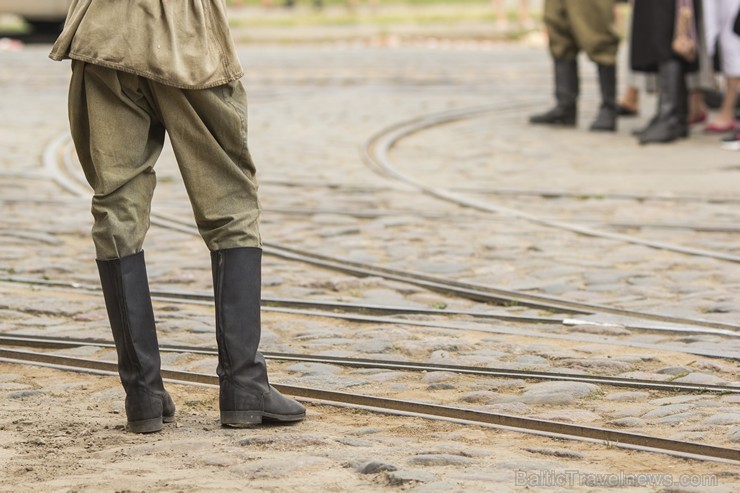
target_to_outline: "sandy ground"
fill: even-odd
[[[422,483],[403,480],[397,472],[357,473],[358,465],[372,460],[417,472],[435,476],[436,491],[510,491],[517,485],[515,468],[549,465],[553,471],[579,470],[586,474],[636,474],[660,472],[677,478],[682,474],[713,475],[723,482],[738,479],[736,466],[671,458],[664,455],[618,449],[614,447],[554,439],[475,426],[411,418],[391,417],[372,412],[309,404],[308,420],[296,425],[237,430],[220,428],[216,409],[217,391],[213,388],[169,384],[168,388],[179,406],[176,423],[166,425],[161,434],[135,435],[123,433],[122,396],[116,377],[77,374],[2,363],[2,381],[37,390],[22,398],[3,398],[3,411],[0,421],[0,459],[5,464],[0,473],[1,492],[52,491],[276,491],[377,491],[406,490]],[[633,490],[624,483],[617,490]],[[446,465],[435,465],[434,455],[440,461]]]

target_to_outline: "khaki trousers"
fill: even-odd
[[[544,11],[544,21],[548,32],[550,52],[554,59],[574,59],[582,49],[593,62],[604,65],[615,65],[620,40],[614,26],[614,0],[546,0]]]
[[[211,251],[230,248],[261,246],[258,224],[260,209],[257,192],[256,170],[247,147],[246,94],[239,81],[204,90],[184,90],[161,84],[139,76],[79,61],[73,60],[69,100],[69,114],[71,130],[78,156],[87,179],[93,189],[92,212],[94,219],[92,234],[98,260],[124,257],[141,251],[150,220],[151,202],[156,183],[154,166],[162,150],[166,131],[169,136],[192,207],[200,234]]]

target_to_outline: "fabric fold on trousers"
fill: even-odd
[[[256,172],[247,144],[247,103],[244,88],[239,81],[204,90],[184,90],[158,83],[136,75],[74,60],[69,100],[70,126],[81,165],[94,192],[92,211],[94,217],[93,238],[98,259],[121,258],[141,251],[149,224],[150,206],[156,183],[155,164],[161,152],[166,131],[172,144],[200,233],[210,250],[261,245],[258,222],[260,213]]]

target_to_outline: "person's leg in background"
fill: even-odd
[[[520,27],[526,30],[530,30],[535,28],[535,24],[532,18],[530,9],[529,0],[519,0],[518,20]]]
[[[508,17],[508,10],[509,4],[508,0],[492,0],[490,2],[496,16],[496,26],[498,30],[504,31],[509,29],[510,25]],[[530,11],[529,0],[519,0],[517,8],[517,23],[519,28],[527,30],[535,28]]]
[[[633,117],[639,115],[639,104],[640,88],[644,88],[644,84],[640,85],[640,76],[635,72],[631,70],[628,70],[626,80],[626,90],[622,97],[617,104],[617,111],[619,116],[624,117]],[[632,22],[629,23],[630,28],[627,43],[629,43],[632,35],[631,32],[631,28]]]
[[[636,132],[641,144],[670,142],[688,136],[688,95],[686,85],[686,74],[698,70],[698,64],[696,60],[689,62],[675,53],[673,47],[677,6],[675,0],[635,0],[633,14],[633,26],[630,58],[631,68],[640,72],[657,73],[658,90],[659,96],[655,114],[646,127]],[[696,12],[696,0],[694,6]]]
[[[129,431],[140,433],[159,431],[163,423],[174,420],[175,406],[163,385],[160,370],[161,364],[143,251],[143,242],[149,226],[150,205],[156,181],[153,167],[161,151],[164,140],[164,129],[140,89],[140,77],[77,61],[72,61],[73,70],[69,98],[70,127],[79,159],[87,179],[93,189],[92,211],[94,218],[92,234],[96,250],[97,263],[110,324],[117,351],[119,375],[126,393],[127,424]]]
[[[740,85],[740,37],[733,32],[733,25],[740,9],[740,0],[726,0],[716,1],[716,5],[710,10],[712,17],[707,19],[710,24],[714,26],[717,31],[718,46],[722,73],[725,79],[724,97],[719,112],[712,121],[707,125],[706,130],[710,132],[725,132],[734,131],[737,125],[735,117],[737,98],[737,92]],[[704,3],[711,3],[708,0]]]
[[[707,44],[706,25],[704,15],[703,2],[697,2],[696,7],[697,49],[698,71],[687,75],[687,86],[689,94],[688,111],[688,124],[691,125],[702,123],[708,118],[708,110],[705,98],[705,92],[714,87],[712,63],[708,53]]]
[[[640,105],[639,107],[640,88],[636,78],[633,72],[629,72],[629,78],[626,89],[622,97],[617,104],[617,111],[619,116],[624,117],[633,117],[639,115]]]
[[[572,127],[577,125],[577,104],[580,88],[577,57],[580,50],[571,29],[571,22],[566,11],[566,2],[571,0],[545,0],[544,21],[548,33],[550,53],[553,59],[554,67],[554,80],[556,105],[548,111],[530,117],[530,123]]]
[[[735,118],[737,99],[737,92],[740,87],[740,77],[732,77],[726,76],[725,81],[724,96],[720,110],[716,117],[706,126],[707,132],[720,133],[732,131],[738,126]]]
[[[665,60],[659,65],[658,74],[659,100],[656,115],[646,129],[639,134],[640,144],[671,142],[679,138],[684,138],[688,136],[688,92],[686,84],[686,77],[684,63],[676,58]]]
[[[620,40],[614,22],[614,5],[613,0],[570,0],[566,5],[567,16],[570,20],[573,34],[579,47],[584,50],[591,60],[597,64],[599,82],[602,100],[598,113],[590,128],[594,131],[615,131],[617,126],[617,105],[616,98],[617,70],[616,66],[618,49]]]
[[[505,31],[509,29],[508,13],[507,10],[506,0],[491,0],[491,7],[493,8],[496,18],[496,28],[500,31]]]

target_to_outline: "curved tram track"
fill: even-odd
[[[264,250],[266,254],[353,275],[378,277],[421,287],[438,292],[482,302],[498,304],[513,304],[551,311],[557,313],[614,315],[627,318],[696,327],[704,327],[734,331],[740,333],[740,324],[725,323],[616,308],[609,306],[578,302],[550,296],[537,295],[472,283],[461,282],[429,275],[339,259],[273,243],[264,243]],[[74,151],[69,134],[63,134],[50,143],[44,154],[44,164],[47,171],[61,187],[79,197],[89,197],[89,189],[74,163]],[[199,237],[197,229],[190,221],[160,213],[152,213],[152,225]],[[465,112],[465,117],[493,111],[490,107]],[[438,124],[447,123],[452,116],[446,116]],[[451,114],[459,120],[463,111]]]
[[[391,150],[407,137],[425,130],[463,120],[475,118],[481,115],[518,108],[520,106],[507,106],[495,105],[440,112],[408,120],[380,130],[367,141],[362,150],[362,158],[368,166],[383,175],[433,197],[460,206],[519,219],[544,226],[591,237],[595,237],[633,244],[688,255],[715,259],[736,263],[740,262],[740,256],[727,253],[699,249],[668,243],[641,239],[633,236],[602,231],[572,223],[544,218],[537,215],[489,202],[473,199],[447,189],[427,185],[414,177],[401,171],[394,163],[390,156]]]

